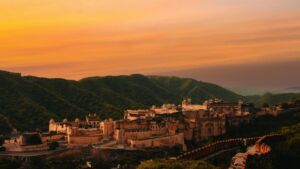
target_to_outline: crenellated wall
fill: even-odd
[[[176,145],[180,145],[184,147],[184,137],[183,133],[179,133],[179,134],[164,136],[155,138],[141,139],[130,139],[128,140],[128,144],[133,148],[138,148],[155,147],[159,147],[164,146],[171,147]]]
[[[67,140],[68,138],[68,143],[71,144],[75,145],[78,144],[97,144],[101,143],[103,138],[102,135],[96,135],[80,136],[74,136],[68,135]]]

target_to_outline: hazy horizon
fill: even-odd
[[[199,80],[218,84],[224,87],[234,89],[249,89],[265,91],[273,91],[295,87],[300,87],[300,78],[297,77],[300,71],[300,61],[296,60],[294,61],[290,61],[280,62],[274,63],[270,62],[247,64],[226,65],[218,66],[214,66],[201,68],[195,68],[187,69],[157,73],[159,75],[176,76],[189,78],[193,78]]]

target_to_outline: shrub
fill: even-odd
[[[55,141],[56,142],[51,142],[49,145],[49,150],[55,150],[58,146],[59,148],[59,143]]]

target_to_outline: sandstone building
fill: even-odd
[[[130,148],[144,148],[149,147],[172,146],[180,145],[185,148],[185,141],[191,141],[196,142],[213,137],[222,135],[226,133],[227,125],[232,126],[239,125],[240,123],[249,122],[252,117],[253,111],[253,106],[249,104],[239,101],[240,102],[227,103],[218,99],[207,100],[202,104],[192,104],[191,99],[184,99],[181,105],[165,104],[159,107],[153,106],[149,109],[129,110],[124,111],[124,119],[113,121],[112,119],[102,120],[95,114],[91,114],[83,121],[76,119],[71,122],[65,119],[61,122],[55,122],[52,118],[49,122],[49,131],[66,135],[66,139],[70,145],[92,144],[107,145],[112,146],[119,145]]]

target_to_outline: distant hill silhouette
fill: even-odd
[[[2,120],[9,124],[8,129],[12,126],[20,130],[34,130],[35,128],[46,129],[50,118],[54,118],[60,120],[66,117],[70,120],[74,120],[77,117],[82,118],[89,113],[97,113],[102,118],[106,118],[111,117],[115,119],[122,118],[124,109],[144,108],[153,105],[160,105],[164,103],[180,103],[184,97],[191,97],[194,102],[202,103],[206,99],[217,97],[229,101],[236,100],[243,97],[232,92],[217,85],[194,80],[174,77],[146,76],[136,74],[128,76],[120,76],[90,77],[77,81],[61,79],[53,79],[28,76],[20,76],[22,74],[0,71],[0,114]]]
[[[294,87],[286,88],[281,90],[275,91],[278,93],[300,93],[300,86],[296,86]]]
[[[284,103],[290,101],[299,100],[300,98],[300,93],[284,93],[276,94],[270,93],[266,93],[263,95],[257,95],[247,96],[247,99],[255,104],[259,106],[261,106],[266,103],[272,105],[274,105]]]

